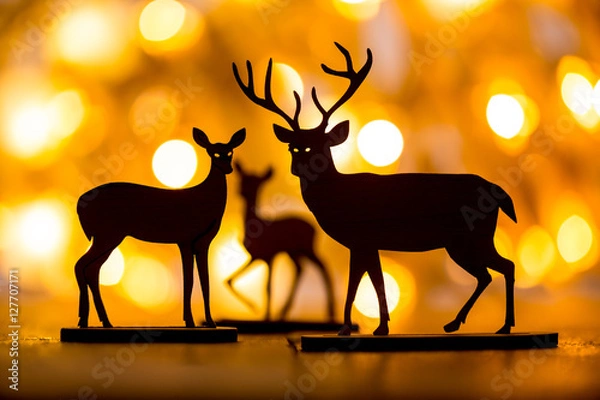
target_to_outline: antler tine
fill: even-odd
[[[272,96],[271,87],[272,65],[272,59],[270,59],[267,68],[265,80],[265,97],[261,98],[257,95],[254,86],[252,66],[249,60],[246,63],[248,74],[248,84],[244,84],[239,74],[239,72],[235,63],[232,66],[235,79],[242,90],[247,97],[256,104],[279,115],[286,120],[289,126],[293,129],[299,129],[299,125],[298,121],[301,105],[300,96],[294,91],[294,96],[296,104],[296,110],[293,118],[286,114],[281,108],[277,106]]]
[[[323,64],[321,66],[325,73],[346,78],[350,80],[350,84],[345,92],[342,96],[329,110],[325,110],[318,100],[315,88],[313,86],[312,94],[313,102],[323,116],[321,126],[325,126],[332,114],[343,104],[348,101],[360,86],[368,74],[371,68],[373,59],[371,50],[367,48],[367,59],[365,63],[359,71],[355,71],[353,65],[350,52],[338,43],[334,42],[336,46],[345,57],[347,69],[346,71],[337,71]]]

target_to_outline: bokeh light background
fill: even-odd
[[[128,181],[162,187],[187,187],[201,182],[208,173],[209,158],[190,138],[193,125],[202,128],[213,141],[224,141],[245,125],[249,136],[234,158],[256,174],[273,165],[276,172],[258,198],[262,214],[274,218],[296,213],[315,223],[301,199],[298,182],[290,174],[287,147],[276,140],[270,125],[284,121],[247,101],[233,79],[231,64],[252,60],[259,88],[270,56],[275,60],[273,86],[275,99],[290,113],[295,89],[303,97],[302,125],[316,124],[319,116],[310,99],[310,87],[317,86],[322,103],[331,104],[344,90],[345,81],[322,73],[319,63],[341,68],[345,64],[332,43],[338,41],[351,51],[356,65],[363,64],[367,46],[375,53],[372,71],[356,95],[334,115],[332,123],[351,120],[350,140],[333,150],[340,171],[476,173],[503,186],[515,200],[519,224],[501,215],[495,240],[501,253],[517,262],[517,326],[519,330],[599,325],[600,319],[599,231],[600,221],[600,4],[594,1],[428,0],[415,1],[359,0],[32,1],[9,0],[0,3],[0,213],[0,293],[6,293],[9,268],[20,270],[21,321],[25,335],[56,335],[58,327],[75,325],[77,318],[77,290],[72,267],[89,245],[79,225],[75,209],[77,198],[91,187],[110,181]],[[181,264],[176,246],[149,244],[127,238],[102,269],[102,291],[111,321],[117,325],[181,325]],[[476,282],[450,260],[442,250],[420,254],[382,252],[383,267],[396,304],[392,316],[392,332],[437,332],[453,317],[474,288]],[[234,173],[228,177],[229,199],[222,227],[211,248],[210,263],[213,314],[218,318],[258,318],[226,289],[222,282],[249,258],[242,246],[244,204],[237,192],[239,179]],[[476,305],[464,330],[494,330],[502,324],[504,309],[504,279],[494,274],[494,281]],[[291,313],[294,319],[325,319],[326,301],[323,284],[316,270],[307,268]],[[349,253],[320,231],[316,245],[335,279],[336,311],[341,319]],[[260,263],[235,285],[264,306],[265,266]],[[275,309],[282,307],[293,270],[285,255],[275,259]],[[354,318],[367,329],[374,327],[372,293],[364,286]],[[192,305],[197,319],[203,318],[197,275]]]

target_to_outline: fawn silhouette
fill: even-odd
[[[193,134],[194,141],[206,150],[211,159],[211,166],[207,178],[199,185],[183,189],[164,189],[129,183],[110,183],[99,186],[81,196],[76,207],[81,225],[88,239],[93,240],[90,248],[75,264],[75,273],[79,289],[79,319],[78,326],[84,328],[88,326],[89,308],[88,286],[92,294],[96,310],[103,327],[112,327],[103,304],[99,289],[99,270],[113,251],[127,235],[148,242],[177,244],[181,254],[183,270],[183,318],[187,327],[195,327],[191,309],[191,296],[193,285],[193,268],[195,255],[204,302],[205,316],[205,325],[215,327],[210,310],[208,266],[208,250],[211,242],[219,230],[227,199],[226,175],[232,172],[233,149],[242,144],[245,139],[245,128],[236,132],[228,143],[211,143],[205,133],[194,127]]]
[[[236,279],[245,273],[256,260],[266,261],[268,270],[266,289],[266,309],[265,320],[270,320],[271,290],[272,284],[273,258],[280,253],[287,253],[293,262],[295,268],[292,287],[281,313],[280,319],[283,320],[288,314],[298,287],[299,279],[303,271],[301,260],[304,256],[316,265],[324,280],[328,303],[328,318],[333,321],[334,313],[334,300],[332,282],[323,263],[315,253],[314,246],[315,230],[311,224],[299,218],[288,218],[272,220],[261,217],[257,214],[256,209],[257,198],[259,190],[264,183],[272,177],[273,172],[271,167],[262,175],[252,175],[247,173],[239,163],[235,161],[234,165],[241,178],[240,187],[240,192],[246,203],[244,220],[245,224],[244,245],[251,257],[249,261],[230,276],[226,282],[234,294],[242,301],[252,309],[256,309],[254,304],[235,290],[233,284]]]
[[[516,216],[513,203],[508,194],[498,186],[476,175],[408,173],[385,175],[367,173],[343,174],[336,169],[331,154],[331,147],[343,143],[349,135],[349,121],[343,121],[327,131],[330,116],[355,93],[369,72],[373,61],[371,50],[367,48],[367,60],[359,70],[355,71],[350,53],[339,44],[335,44],[346,60],[346,70],[335,70],[323,64],[322,68],[327,74],[348,79],[350,84],[344,94],[327,111],[321,103],[313,86],[311,96],[316,107],[323,116],[317,128],[301,129],[298,119],[301,107],[301,97],[294,91],[296,106],[294,116],[290,117],[274,102],[271,92],[272,59],[267,66],[264,99],[256,94],[251,63],[247,60],[248,84],[244,84],[234,63],[233,70],[236,81],[246,96],[256,104],[281,116],[292,130],[273,124],[274,133],[280,142],[287,143],[292,157],[291,173],[299,177],[303,199],[325,232],[350,250],[350,265],[348,289],[344,311],[344,325],[338,334],[350,335],[351,312],[358,285],[363,274],[368,273],[378,296],[380,323],[373,333],[377,335],[387,335],[389,317],[378,250],[419,252],[443,247],[457,264],[477,279],[476,289],[454,319],[444,327],[446,332],[456,331],[465,320],[474,303],[492,280],[487,267],[504,274],[506,289],[506,306],[505,323],[496,333],[509,333],[514,325],[514,263],[498,254],[493,243],[499,208],[516,223]]]

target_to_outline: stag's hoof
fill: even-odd
[[[195,324],[193,320],[186,320],[185,323],[186,328],[194,328],[195,326]]]
[[[114,326],[107,320],[106,320],[102,322],[103,328],[111,328]]]
[[[78,322],[78,327],[81,328],[87,328],[88,326],[88,320],[86,319],[80,318]]]
[[[455,332],[456,331],[460,328],[461,322],[460,320],[456,319],[449,323],[444,326],[444,331],[447,333]]]
[[[210,320],[209,321],[205,321],[202,325],[202,327],[209,328],[216,328],[216,325],[214,321]]]
[[[389,329],[387,323],[383,324],[383,323],[379,325],[373,333],[373,335],[380,336],[384,336],[389,334]]]
[[[351,334],[351,326],[347,324],[344,324],[340,330],[338,332],[338,336],[350,336]]]
[[[506,324],[495,333],[497,334],[510,334],[511,332],[511,326],[507,324]]]

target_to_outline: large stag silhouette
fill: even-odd
[[[210,310],[208,266],[208,252],[210,244],[219,230],[227,199],[226,175],[232,172],[233,149],[242,144],[245,139],[245,129],[236,132],[228,143],[211,143],[205,133],[194,127],[193,134],[195,142],[206,150],[211,159],[211,167],[207,178],[197,186],[184,189],[169,190],[129,183],[110,183],[97,187],[82,195],[78,201],[77,210],[82,227],[88,239],[93,240],[91,247],[75,264],[75,273],[79,289],[79,318],[78,327],[88,327],[89,307],[88,286],[92,293],[96,310],[103,327],[112,327],[102,301],[99,289],[99,270],[112,252],[127,235],[144,241],[160,243],[173,243],[179,246],[183,267],[183,318],[187,327],[195,327],[191,309],[191,296],[193,285],[193,268],[195,255],[204,302],[205,316],[205,325],[215,327]]]
[[[328,317],[332,321],[334,316],[333,291],[331,280],[324,265],[321,260],[316,254],[314,248],[315,230],[311,224],[301,219],[289,217],[273,220],[262,217],[257,212],[257,198],[260,188],[272,175],[272,169],[268,169],[263,175],[253,175],[245,171],[237,161],[234,165],[241,178],[240,193],[246,202],[245,215],[245,224],[244,245],[251,257],[249,261],[230,276],[226,282],[235,295],[253,310],[256,308],[254,304],[235,290],[233,283],[236,279],[244,274],[256,260],[264,260],[267,264],[266,305],[265,320],[270,320],[271,296],[273,261],[276,255],[280,253],[287,253],[294,264],[294,276],[292,286],[282,310],[280,319],[285,319],[290,309],[299,284],[299,279],[303,271],[302,259],[305,258],[313,262],[323,277],[328,301]]]
[[[505,323],[496,333],[509,333],[514,325],[514,263],[498,254],[493,241],[499,208],[516,222],[516,216],[512,200],[502,188],[476,175],[407,173],[391,175],[378,175],[369,173],[343,174],[337,171],[332,158],[331,147],[344,143],[349,133],[349,121],[341,122],[327,131],[329,119],[340,106],[349,100],[365,79],[372,65],[372,52],[367,49],[367,62],[356,72],[349,52],[339,44],[335,43],[346,59],[346,70],[336,70],[322,64],[325,73],[348,79],[350,84],[344,94],[328,110],[321,104],[314,86],[311,93],[314,104],[322,115],[322,121],[317,127],[305,129],[299,126],[301,97],[294,91],[296,107],[294,116],[290,117],[274,102],[271,91],[272,59],[267,66],[264,98],[259,97],[255,90],[251,63],[247,60],[248,84],[244,83],[234,63],[233,68],[235,79],[247,97],[260,106],[283,117],[292,130],[273,124],[274,133],[281,142],[288,144],[292,159],[290,172],[299,177],[303,199],[325,232],[350,250],[350,265],[348,289],[344,311],[344,325],[339,334],[350,335],[352,306],[361,277],[367,272],[378,295],[380,323],[373,333],[377,335],[387,335],[389,317],[378,250],[407,251],[423,251],[444,248],[456,263],[477,279],[476,289],[452,321],[444,326],[446,332],[456,331],[465,320],[474,303],[492,280],[487,267],[504,274],[506,289],[506,306]]]

